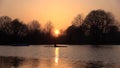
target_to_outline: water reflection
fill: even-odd
[[[24,58],[21,58],[16,57],[12,58],[11,64],[12,63],[13,64],[13,68],[17,68],[24,62]]]
[[[16,48],[12,47],[11,49],[7,47],[0,47],[0,68],[120,68],[120,46],[107,46],[99,47],[83,46],[77,46],[61,47],[55,47],[57,48],[51,47],[36,46],[29,48],[31,47],[26,48],[22,47],[16,47],[20,49],[15,50],[14,49]],[[22,51],[23,52],[24,50],[24,55],[23,55]],[[18,54],[18,56],[15,55]],[[15,54],[10,54],[13,53]],[[37,49],[38,47],[38,51]],[[9,51],[10,49],[11,51]],[[12,51],[13,49],[14,51]],[[18,50],[20,51],[17,51]],[[33,52],[30,52],[31,51]],[[10,55],[12,56],[9,56]],[[26,56],[27,55],[29,56]]]
[[[104,68],[104,63],[101,61],[95,61],[93,62],[88,62],[86,66],[86,68]]]
[[[0,59],[0,68],[120,68],[119,62],[118,64],[112,63],[106,63],[102,61],[91,61],[87,62],[81,61],[75,61],[69,62],[71,61],[65,62],[63,61],[59,63],[59,64],[55,62],[55,64],[58,64],[54,66],[51,66],[47,65],[48,60],[33,59],[28,58],[14,57],[5,57],[1,56]],[[42,63],[39,62],[40,60],[41,62]]]
[[[59,48],[55,48],[55,57],[54,62],[55,60],[55,65],[58,65],[59,57]]]
[[[20,57],[15,57],[11,56],[5,57],[7,56],[0,56],[0,68],[37,68],[39,64],[39,60],[37,59],[33,59]]]

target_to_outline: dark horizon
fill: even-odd
[[[13,21],[10,17],[6,16],[1,16],[0,19],[0,34],[1,38],[0,40],[0,44],[16,44],[20,43],[30,44],[120,44],[119,39],[120,41],[120,33],[118,25],[115,23],[118,22],[110,12],[107,12],[103,10],[99,9],[100,10],[93,10],[87,15],[85,19],[83,19],[82,15],[78,14],[72,23],[72,25],[67,28],[64,32],[57,37],[54,36],[52,32],[53,27],[51,22],[48,22],[45,27],[46,28],[42,29],[39,22],[35,20],[28,24],[27,25],[17,19],[13,19]]]

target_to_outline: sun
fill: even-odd
[[[55,29],[54,32],[55,36],[59,36],[60,35],[60,31],[57,29]]]
[[[60,33],[60,32],[57,28],[55,31],[56,36],[57,35],[61,34]]]

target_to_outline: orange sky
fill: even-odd
[[[64,29],[68,27],[70,24],[71,26],[71,22],[77,14],[83,14],[81,15],[86,16],[91,10],[96,9],[104,9],[104,10],[112,12],[116,18],[116,19],[120,21],[119,18],[120,20],[120,8],[119,3],[120,5],[120,0],[0,0],[0,16],[6,15],[11,17],[14,18],[18,18],[23,21],[28,23],[29,22],[33,20],[38,20],[43,26],[46,22],[50,21],[52,22],[55,28],[60,29]]]

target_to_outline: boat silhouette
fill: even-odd
[[[50,45],[44,47],[68,47],[66,46],[61,45],[53,44],[55,45]]]

